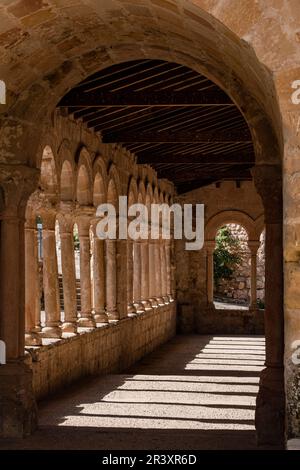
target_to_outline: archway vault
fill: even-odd
[[[54,61],[37,61],[34,67],[21,65],[23,59],[14,54],[14,47],[10,48],[11,60],[4,74],[5,79],[7,75],[8,99],[7,111],[18,120],[22,118],[21,128],[34,120],[43,131],[49,131],[49,118],[54,108],[62,96],[86,77],[111,65],[127,61],[151,59],[164,60],[186,66],[210,79],[226,92],[244,115],[249,126],[253,139],[257,161],[268,164],[280,162],[281,144],[280,115],[277,104],[271,75],[264,66],[260,64],[252,48],[211,15],[195,5],[191,1],[182,6],[180,1],[147,4],[142,0],[137,3],[123,2],[121,10],[114,2],[103,5],[91,0],[83,8],[69,7],[63,11],[58,7],[52,7],[45,19],[27,25],[28,36],[23,39],[23,47],[29,46],[35,34],[39,34],[39,39],[43,44],[39,52],[44,56],[55,57]],[[2,151],[3,158],[8,159],[11,154],[11,148],[16,142],[16,136],[10,134],[11,120],[7,124],[7,146]],[[16,150],[15,159],[28,161],[32,165],[36,164],[36,156],[34,152]],[[36,135],[36,129],[29,125],[26,133],[19,132],[18,140],[27,141]],[[22,68],[21,76],[11,72],[11,68]],[[61,1],[61,7],[67,7],[68,2]],[[122,28],[116,19],[121,17]],[[68,40],[64,37],[68,29]]]

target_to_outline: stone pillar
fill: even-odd
[[[249,240],[248,242],[248,246],[250,250],[251,254],[251,283],[250,304],[250,309],[255,310],[257,309],[257,252],[259,248],[260,244],[260,242],[256,240]]]
[[[26,346],[37,346],[42,344],[42,340],[39,334],[41,330],[40,313],[40,284],[39,277],[38,254],[38,245],[36,223],[34,216],[32,219],[27,221],[25,227],[25,342]]]
[[[266,232],[265,253],[265,324],[266,346],[266,368],[262,371],[256,407],[256,414],[255,418],[258,444],[283,444],[284,436],[285,403],[284,384],[283,361],[284,342],[283,337],[283,263],[282,240],[282,179],[281,168],[274,165],[260,165],[253,169],[254,182],[263,202],[265,213]]]
[[[127,309],[128,315],[135,315],[136,313],[135,308],[133,302],[134,297],[133,296],[133,245],[133,241],[129,238],[128,237],[127,244]]]
[[[61,244],[61,251],[62,273],[63,287],[64,309],[64,321],[62,327],[62,331],[69,333],[77,333],[77,310],[76,287],[75,262],[74,253],[73,217],[71,214],[62,214],[60,218],[59,224]]]
[[[109,321],[115,321],[119,320],[117,308],[117,282],[116,259],[116,240],[112,239],[105,239],[106,251],[106,309]]]
[[[80,253],[80,282],[81,304],[81,310],[80,317],[78,320],[78,324],[80,327],[93,328],[96,326],[92,313],[92,297],[91,274],[91,251],[90,238],[91,216],[89,213],[77,216],[77,222],[79,235]]]
[[[166,240],[166,248],[165,246],[166,252],[166,266],[167,286],[167,296],[170,302],[171,301],[173,300],[172,295],[172,282],[171,275],[172,277],[171,270],[171,240]]]
[[[155,248],[155,244],[156,240],[150,239],[151,233],[149,233],[149,242],[148,246],[149,254],[149,292],[150,302],[152,307],[157,307],[158,305],[156,298],[157,297],[156,292],[156,271]]]
[[[156,294],[156,299],[158,303],[158,305],[163,305],[164,303],[162,296],[162,277],[161,258],[160,243],[160,239],[156,240],[155,240],[154,246],[155,260],[155,274]]]
[[[167,294],[167,276],[166,255],[166,242],[163,238],[160,241],[160,249],[161,269],[161,280],[162,292],[162,296],[164,303],[169,303],[169,300]]]
[[[0,214],[1,226],[0,249],[0,338],[6,345],[6,363],[0,365],[0,438],[15,438],[23,437],[33,432],[37,424],[37,410],[32,388],[32,371],[25,363],[24,359],[25,319],[25,259],[24,229],[25,208],[29,195],[37,187],[39,174],[37,170],[19,165],[6,165],[0,164]]]
[[[105,270],[105,240],[99,239],[97,236],[96,230],[97,224],[100,219],[96,219],[93,224],[93,237],[94,235],[93,244],[93,308],[94,318],[96,323],[108,323],[108,319],[106,311],[105,312],[106,301]]]
[[[141,302],[145,310],[151,309],[152,307],[149,298],[150,298],[149,291],[149,251],[148,240],[141,240],[140,244],[141,254]]]
[[[119,319],[127,317],[127,239],[118,239],[116,242],[116,296],[117,314]]]
[[[214,262],[213,258],[215,247],[215,240],[207,240],[205,243],[206,254],[207,264],[207,303],[209,307],[214,308],[213,300],[214,296]]]
[[[56,210],[45,210],[41,212],[43,227],[42,234],[43,256],[43,282],[45,311],[45,325],[42,329],[42,333],[44,337],[53,338],[60,338],[61,336],[60,306],[59,293],[58,272],[56,246],[55,226],[56,216]]]
[[[141,286],[142,270],[141,247],[141,240],[137,240],[133,242],[133,293],[134,305],[136,312],[140,312],[144,311],[144,307],[141,301]]]

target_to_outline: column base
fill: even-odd
[[[158,303],[156,299],[154,298],[150,298],[149,301],[152,307],[152,308],[156,308],[158,307]]]
[[[62,332],[60,326],[46,326],[42,328],[41,336],[44,338],[61,338]]]
[[[169,297],[167,296],[163,296],[163,300],[165,304],[169,304],[170,302]]]
[[[134,303],[130,303],[129,305],[128,303],[127,310],[127,314],[131,316],[135,316],[136,314],[136,310],[133,304]]]
[[[163,298],[161,297],[157,297],[156,300],[158,304],[158,306],[163,306],[165,304]]]
[[[134,302],[134,305],[133,303],[136,313],[140,313],[145,311],[144,307],[142,303],[143,302]]]
[[[77,332],[77,326],[75,321],[73,322],[64,322],[62,325],[61,329],[63,333],[72,333],[76,334]]]
[[[108,323],[108,319],[107,315],[105,311],[101,311],[103,312],[94,312],[93,317],[95,321],[96,325],[98,323]]]
[[[77,322],[79,327],[91,328],[95,328],[96,326],[96,324],[94,318],[90,316],[83,316],[79,318],[78,318]]]
[[[259,390],[256,402],[255,424],[257,437],[257,441],[258,445],[269,445],[284,446],[285,414],[284,371],[283,373],[283,368],[269,367],[268,366],[262,371],[259,384]]]
[[[109,323],[110,322],[114,322],[119,321],[119,315],[117,311],[118,310],[114,310],[110,311],[107,311],[107,315]]]
[[[37,427],[37,408],[35,399],[32,388],[32,372],[30,368],[23,363],[8,363],[0,366],[0,397],[1,395],[0,408],[1,423],[0,430],[0,438],[22,438],[27,436],[34,432]]]
[[[145,311],[148,310],[152,310],[152,306],[149,300],[142,300],[142,302],[141,302]]]
[[[39,333],[35,332],[27,332],[29,333],[25,333],[25,346],[41,346],[42,344],[42,339]]]

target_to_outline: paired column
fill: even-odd
[[[42,344],[40,333],[41,329],[40,313],[41,309],[40,302],[40,284],[39,277],[38,254],[38,244],[36,222],[34,215],[31,219],[27,220],[25,228],[25,344],[28,346],[37,346]]]
[[[265,252],[265,325],[266,347],[266,368],[261,372],[259,391],[257,400],[255,421],[258,441],[261,444],[282,444],[284,439],[285,404],[283,359],[284,347],[284,338],[283,327],[284,323],[283,308],[283,278],[282,201],[282,175],[280,167],[273,165],[258,165],[253,170],[253,175],[256,188],[262,199],[265,212],[266,233]]]
[[[163,305],[164,303],[162,296],[162,285],[161,256],[160,243],[160,239],[156,240],[155,240],[154,246],[155,260],[155,275],[156,293],[156,297],[158,304],[159,305]]]
[[[105,268],[105,241],[98,238],[96,232],[96,228],[98,221],[97,219],[93,224],[93,290],[93,309],[94,319],[96,323],[108,323],[108,318],[107,314],[105,310],[105,293],[106,289]]]
[[[64,311],[64,321],[62,325],[62,331],[69,333],[76,333],[77,329],[77,310],[76,287],[75,262],[74,253],[73,219],[71,215],[65,214],[61,215],[59,227],[60,228],[61,250],[62,273],[63,285]]]
[[[95,321],[92,314],[92,297],[91,274],[91,254],[90,235],[91,217],[90,213],[85,215],[79,215],[77,218],[78,222],[78,226],[80,250],[80,281],[81,303],[81,310],[80,317],[77,324],[81,327],[95,328]]]
[[[140,245],[141,243],[141,301],[143,306],[145,310],[153,308],[152,307],[149,298],[150,298],[149,291],[149,253],[148,240],[141,240]]]
[[[207,280],[207,303],[209,307],[214,307],[213,301],[214,297],[214,258],[213,258],[215,247],[215,240],[208,240],[205,242],[206,256]]]
[[[250,308],[253,309],[257,309],[257,252],[259,248],[260,244],[260,242],[256,240],[249,240],[248,242],[248,246],[250,250],[251,254],[251,281],[250,302]]]
[[[149,235],[149,242],[148,246],[149,256],[149,292],[150,302],[152,307],[157,307],[158,305],[157,301],[156,278],[156,265],[155,250],[155,246],[156,240],[151,239],[150,234]]]
[[[24,231],[25,209],[29,196],[37,187],[39,175],[38,171],[22,165],[6,165],[0,164],[0,196],[1,200],[0,209],[1,230],[0,245],[0,274],[1,278],[0,287],[0,338],[6,345],[6,363],[0,365],[0,394],[1,398],[0,409],[1,420],[0,437],[9,438],[23,437],[33,432],[37,424],[37,412],[35,400],[32,388],[32,371],[26,364],[24,360],[25,318],[25,252]]]
[[[56,247],[55,225],[56,217],[56,211],[42,211],[42,220],[43,226],[42,235],[43,257],[43,283],[45,312],[45,324],[42,331],[44,337],[55,338],[61,338],[60,304],[59,295],[58,273]]]
[[[117,253],[116,240],[112,239],[105,239],[106,253],[106,310],[109,321],[115,321],[119,320],[117,308],[117,272],[116,257]]]
[[[129,237],[127,240],[127,309],[128,315],[135,315],[136,311],[133,302],[134,297],[133,290],[134,282],[133,275],[134,277],[133,252],[133,242]]]
[[[140,312],[144,311],[144,307],[142,303],[141,281],[142,275],[142,271],[141,244],[142,246],[141,240],[135,240],[133,243],[133,293],[134,305],[136,312]]]

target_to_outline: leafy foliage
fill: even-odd
[[[236,266],[241,260],[239,253],[240,248],[240,244],[239,240],[234,237],[230,231],[229,227],[225,226],[218,231],[216,238],[216,248],[214,252],[214,277],[215,285],[217,285],[221,279],[229,279],[232,275]]]

